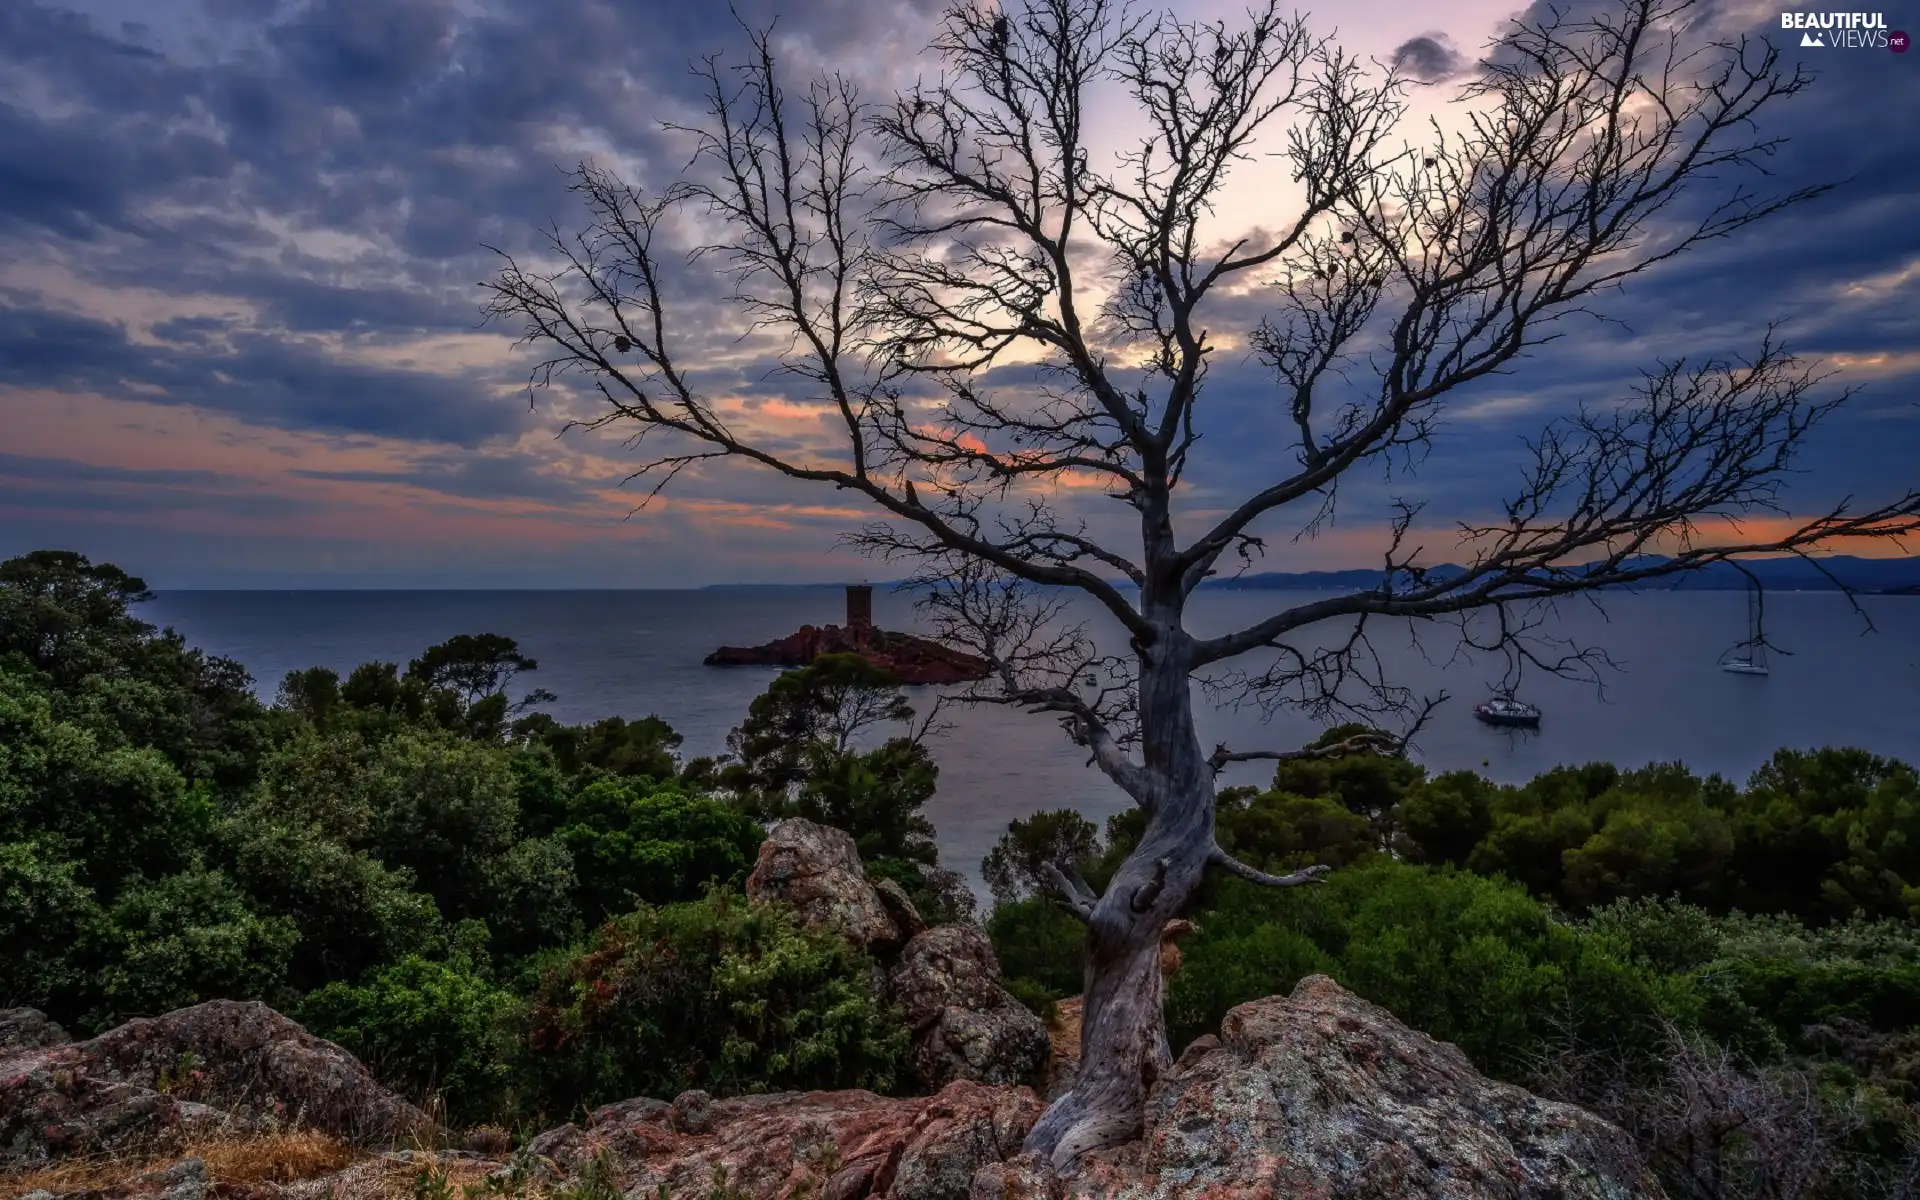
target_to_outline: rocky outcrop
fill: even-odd
[[[86,1042],[14,1046],[0,1050],[0,1166],[26,1166],[73,1153],[108,1151],[200,1132],[303,1126],[356,1140],[386,1142],[431,1125],[422,1112],[381,1086],[353,1056],[258,1002],[213,1001],[155,1018],[134,1020]],[[15,1021],[12,1029],[34,1028],[32,1021]]]
[[[1417,1033],[1323,977],[1308,977],[1289,997],[1258,1000],[1230,1011],[1218,1036],[1202,1037],[1154,1087],[1140,1140],[1091,1154],[1068,1179],[1019,1148],[1043,1107],[1028,1088],[958,1080],[923,1098],[889,1098],[858,1090],[716,1099],[702,1092],[620,1102],[533,1139],[513,1171],[521,1182],[548,1188],[606,1171],[625,1196],[760,1200],[1171,1200],[1188,1197],[1230,1200],[1658,1200],[1661,1194],[1618,1129],[1585,1112],[1483,1078],[1455,1048]],[[0,1054],[0,1114],[12,1154],[0,1166],[19,1166],[26,1118],[83,1129],[119,1128],[95,1113],[144,1099],[151,1117],[167,1104],[182,1121],[194,1107],[223,1120],[261,1111],[260,1100],[273,1095],[340,1128],[393,1130],[420,1115],[375,1086],[353,1060],[257,1004],[215,1003],[123,1027],[93,1041]],[[139,1178],[67,1200],[319,1199],[352,1200],[404,1193],[425,1163],[465,1185],[510,1168],[482,1154],[414,1151],[370,1156],[302,1181],[253,1185],[215,1184],[197,1159],[139,1167]],[[980,962],[957,938],[941,956],[952,981],[902,1003],[989,997]],[[156,1070],[184,1050],[199,1056],[198,1100],[182,1100],[160,1085]],[[938,928],[919,935],[901,961],[935,958]],[[40,1152],[80,1148],[72,1138]],[[73,1097],[62,1110],[47,1097]]]
[[[811,929],[827,929],[840,933],[862,949],[883,953],[900,947],[908,937],[890,913],[888,905],[866,878],[852,837],[840,830],[799,818],[780,821],[760,848],[756,864],[745,884],[749,898],[786,904],[794,909],[802,924]]]
[[[0,1010],[0,1054],[18,1050],[39,1048],[65,1044],[71,1040],[62,1027],[37,1010],[29,1008]]]
[[[719,647],[703,660],[705,664],[719,666],[750,665],[792,667],[807,667],[824,654],[855,653],[907,684],[941,684],[984,680],[991,671],[986,661],[923,638],[866,626],[804,625],[795,633],[758,647]]]
[[[914,1032],[908,1064],[922,1085],[936,1089],[956,1080],[998,1083],[1030,1082],[1048,1059],[1044,1025],[1005,990],[991,944],[978,926],[956,925],[928,928],[902,887],[892,881],[868,882],[852,838],[844,832],[801,818],[781,822],[764,842],[745,889],[751,898],[790,905],[807,928],[832,930],[890,963],[884,979],[885,996],[902,1007]]]
[[[584,1127],[568,1125],[539,1136],[527,1149],[566,1175],[577,1175],[602,1155],[613,1165],[622,1189],[631,1195],[780,1197],[814,1196],[829,1200],[964,1200],[979,1169],[1015,1154],[1041,1108],[1028,1088],[989,1087],[965,1081],[953,1083],[929,1098],[891,1099],[860,1091],[773,1094],[716,1101],[683,1096],[671,1104],[635,1101],[598,1110]],[[698,1114],[690,1126],[685,1112]]]
[[[1027,1155],[982,1169],[972,1185],[975,1200],[1053,1200],[1295,1197],[1382,1200],[1423,1197],[1463,1200],[1641,1200],[1662,1196],[1621,1131],[1584,1111],[1481,1077],[1457,1049],[1407,1028],[1322,975],[1303,979],[1290,997],[1258,1000],[1229,1011],[1219,1035],[1198,1039],[1151,1092],[1142,1139],[1089,1156],[1069,1181]]]
[[[929,929],[910,940],[887,976],[889,996],[901,1006],[914,1034],[908,1063],[922,1083],[935,1088],[960,1078],[993,1084],[1031,1081],[1047,1061],[1049,1042],[1043,1022],[1005,990],[998,964],[985,933],[975,926],[957,925]]]

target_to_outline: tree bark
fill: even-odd
[[[1194,727],[1188,671],[1190,643],[1176,612],[1156,614],[1157,638],[1142,651],[1139,694],[1143,760],[1154,786],[1149,796],[1136,797],[1149,812],[1143,839],[1112,879],[1089,916],[1080,1065],[1072,1089],[1053,1103],[1028,1136],[1024,1149],[1041,1153],[1063,1171],[1088,1152],[1135,1139],[1141,1133],[1147,1092],[1172,1062],[1164,1018],[1164,980],[1160,967],[1163,929],[1180,912],[1204,875],[1214,843],[1214,785]]]

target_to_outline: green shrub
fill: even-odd
[[[0,944],[8,948],[0,957],[0,1007],[32,1006],[61,1019],[77,992],[91,983],[85,965],[76,959],[73,948],[83,933],[99,921],[99,908],[92,891],[79,878],[79,864],[50,853],[33,841],[0,842]]]
[[[710,883],[731,884],[744,877],[765,834],[752,820],[717,800],[685,793],[674,783],[657,784],[645,780],[601,781],[582,789],[569,804],[569,823],[557,832],[554,839],[570,853],[578,883],[579,908],[590,926],[640,904],[662,904],[695,899]]]
[[[906,1028],[874,997],[871,961],[834,934],[803,932],[788,911],[717,890],[699,901],[640,910],[610,923],[588,947],[550,958],[531,1008],[526,1046],[529,1069],[546,1114],[560,1115],[588,1105],[640,1094],[665,1098],[697,1086],[718,1095],[771,1090],[863,1087],[882,1090],[892,1085],[906,1048]]]
[[[156,878],[189,866],[214,820],[214,806],[205,793],[191,788],[162,752],[116,744],[118,737],[58,717],[59,698],[31,677],[0,664],[0,841],[37,841],[46,852],[75,862],[79,878],[103,897],[110,897],[124,879],[138,874]]]
[[[369,1066],[384,1083],[417,1098],[442,1095],[452,1120],[466,1123],[497,1115],[509,1107],[513,1070],[508,1043],[520,1002],[482,977],[463,955],[444,963],[412,955],[377,971],[359,986],[336,982],[306,995],[295,1012],[311,1032],[340,1044]]]
[[[260,915],[232,880],[220,872],[198,868],[149,883],[144,881],[128,886],[83,941],[82,954],[98,966],[93,979],[99,995],[98,1006],[84,1021],[85,1028],[101,1031],[135,1015],[156,1015],[214,998],[263,999],[279,1004],[298,932],[291,919]]]
[[[1097,826],[1073,809],[1040,811],[1008,823],[1008,828],[982,863],[982,875],[996,904],[1007,904],[1049,891],[1046,869],[1051,865],[1086,869],[1102,848]]]
[[[1044,1020],[1051,1020],[1057,1011],[1057,1003],[1060,998],[1044,985],[1034,980],[1018,978],[1004,980],[1006,989],[1015,999]]]
[[[935,793],[938,769],[924,745],[906,738],[895,738],[868,752],[821,752],[809,759],[809,773],[790,807],[791,814],[842,829],[852,836],[863,859],[900,858],[932,864],[937,861],[933,826],[920,811]]]
[[[221,852],[228,870],[261,912],[289,918],[299,933],[290,969],[290,984],[301,991],[336,980],[357,978],[368,969],[444,943],[445,925],[431,897],[413,890],[409,874],[391,869],[366,854],[334,842],[312,829],[245,814],[220,826]]]
[[[1081,993],[1083,987],[1086,926],[1049,896],[1041,895],[995,906],[986,927],[1006,980],[1021,981],[1030,988],[1031,994],[1057,999]]]
[[[1604,938],[1561,920],[1515,885],[1465,874],[1381,861],[1339,872],[1313,887],[1275,891],[1228,879],[1218,889],[1215,904],[1190,915],[1200,928],[1183,942],[1185,964],[1169,985],[1169,1035],[1176,1047],[1216,1027],[1230,1006],[1288,990],[1305,974],[1324,973],[1418,1029],[1460,1046],[1482,1070],[1514,1076],[1557,1022],[1572,1020],[1597,1044],[1627,1046],[1656,1036],[1659,1015],[1691,1006],[1688,992],[1620,958]]]

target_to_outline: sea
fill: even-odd
[[[1574,646],[1603,648],[1611,662],[1597,682],[1564,680],[1523,665],[1517,694],[1544,711],[1538,731],[1500,730],[1476,722],[1470,707],[1508,680],[1506,660],[1466,648],[1454,627],[1403,622],[1370,625],[1369,640],[1387,677],[1423,696],[1448,694],[1413,741],[1413,756],[1432,770],[1473,769],[1502,782],[1520,782],[1556,765],[1608,760],[1627,767],[1674,760],[1742,782],[1778,748],[1848,745],[1920,763],[1920,596],[1865,596],[1856,612],[1841,593],[1769,591],[1764,612],[1772,672],[1763,678],[1719,670],[1719,656],[1747,635],[1747,599],[1740,591],[1643,592],[1563,602],[1542,617],[1534,635],[1543,660]],[[558,695],[545,709],[566,723],[657,714],[685,736],[685,756],[717,754],[774,669],[704,667],[701,659],[718,645],[759,645],[807,624],[839,623],[845,611],[842,592],[821,586],[639,591],[164,591],[141,608],[143,618],[177,629],[192,645],[244,662],[268,700],[287,671],[323,665],[343,673],[372,659],[401,663],[454,634],[490,632],[513,637],[539,667],[521,681]],[[1071,807],[1099,822],[1128,803],[1049,718],[993,706],[952,708],[930,746],[940,768],[939,792],[929,807],[943,861],[978,884],[978,865],[1011,820],[1041,809]],[[1196,692],[1202,741],[1242,749],[1289,749],[1311,740],[1321,727],[1305,716]],[[1302,591],[1202,591],[1194,599],[1189,626],[1202,635],[1223,632],[1326,594]],[[883,591],[874,597],[875,624],[900,631],[920,628],[910,594]],[[1079,613],[1102,646],[1124,647],[1117,624],[1089,604]],[[1271,777],[1271,764],[1230,766],[1225,783],[1259,783]],[[922,708],[938,689],[910,688]]]

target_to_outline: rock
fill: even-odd
[[[158,1017],[134,1020],[86,1042],[0,1050],[0,1166],[28,1166],[75,1153],[108,1151],[214,1129],[254,1129],[297,1124],[354,1140],[389,1141],[432,1125],[422,1112],[378,1084],[359,1062],[339,1047],[314,1036],[267,1006],[256,1002],[213,1001]]]
[[[824,654],[855,653],[894,676],[903,684],[940,684],[982,680],[990,674],[990,666],[983,659],[913,635],[881,630],[870,626],[804,625],[794,633],[758,647],[718,647],[703,660],[706,665],[728,666],[745,665],[807,667]]]
[[[1196,1043],[1151,1091],[1142,1140],[1089,1155],[1066,1181],[1029,1156],[982,1168],[973,1181],[974,1200],[1053,1200],[1293,1197],[1380,1200],[1420,1197],[1453,1200],[1642,1200],[1663,1195],[1621,1131],[1585,1111],[1480,1077],[1457,1049],[1413,1031],[1321,975],[1303,979],[1290,997],[1254,1001],[1229,1011],[1217,1041]]]
[[[703,1090],[695,1089],[680,1093],[671,1104],[673,1128],[679,1132],[690,1135],[702,1135],[712,1132],[714,1101],[711,1095]]]
[[[38,1048],[66,1044],[71,1040],[63,1028],[37,1010],[30,1008],[0,1009],[0,1055],[12,1050]]]
[[[573,1125],[541,1135],[527,1149],[575,1176],[601,1155],[609,1157],[626,1195],[706,1196],[719,1193],[719,1182],[746,1198],[815,1195],[827,1200],[963,1200],[979,1168],[1014,1154],[1041,1110],[1039,1102],[1027,1088],[992,1087],[961,1081],[928,1098],[893,1099],[862,1091],[775,1094],[709,1101],[701,1133],[677,1129],[679,1105],[602,1108],[583,1130]]]
[[[797,818],[781,821],[761,845],[755,867],[745,883],[749,898],[786,903],[795,909],[802,924],[811,929],[830,929],[841,934],[863,949],[882,953],[898,947],[906,940],[877,891],[866,880],[853,839],[846,832]]]
[[[1077,1072],[1082,1032],[1083,996],[1074,996],[1057,1002],[1047,1028],[1050,1050],[1048,1062],[1043,1072],[1040,1088],[1042,1096],[1049,1103],[1071,1089]]]
[[[1049,1043],[1044,1023],[1003,988],[999,968],[986,934],[975,926],[957,925],[928,929],[909,940],[888,975],[888,994],[901,1008],[914,1033],[908,1062],[923,1083],[936,1088],[958,1079],[989,1083],[1017,1083],[1033,1078],[1048,1059]]]
[[[876,894],[902,938],[908,940],[929,928],[904,888],[894,880],[883,879],[873,885]]]

